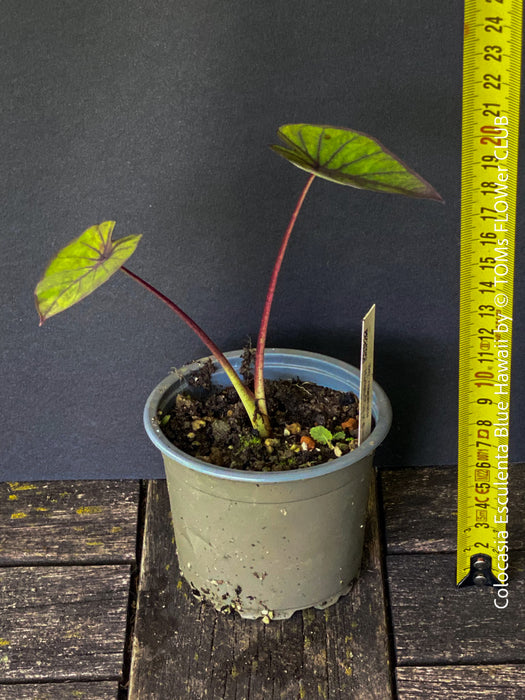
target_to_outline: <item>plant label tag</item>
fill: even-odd
[[[360,372],[359,411],[358,436],[358,446],[369,436],[371,431],[372,417],[373,366],[374,354],[375,316],[375,303],[363,318],[362,323],[361,355]]]

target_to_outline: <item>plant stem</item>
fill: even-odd
[[[121,266],[121,270],[153,294],[162,301],[173,311],[193,330],[214,356],[219,364],[223,369],[237,392],[246,410],[252,424],[259,432],[262,438],[269,436],[268,427],[257,409],[254,395],[242,382],[229,361],[218,347],[191,317],[190,317],[178,306],[170,299],[158,290],[152,285],[124,266]]]
[[[267,330],[270,313],[280,270],[291,234],[293,230],[296,220],[309,189],[316,175],[311,174],[299,198],[283,238],[275,264],[272,273],[266,297],[257,343],[254,376],[255,385],[254,388],[255,399],[258,410],[262,416],[267,416],[267,410],[264,386],[264,353],[266,345]]]

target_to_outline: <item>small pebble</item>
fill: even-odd
[[[267,438],[264,442],[266,448],[269,454],[272,454],[274,451],[274,447],[278,445],[280,441],[274,438]]]
[[[311,450],[315,449],[315,442],[311,437],[304,435],[306,436],[302,436],[300,442],[301,442],[301,446],[304,451]]]
[[[341,428],[349,430],[354,430],[358,428],[358,421],[354,418],[349,418],[349,419],[341,424]]]

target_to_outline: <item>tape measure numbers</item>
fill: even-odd
[[[457,585],[505,585],[507,580],[508,460],[508,438],[512,333],[514,256],[521,59],[522,0],[466,0],[463,76],[460,322],[458,491]]]

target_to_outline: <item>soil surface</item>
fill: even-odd
[[[168,439],[181,450],[206,462],[219,466],[252,471],[282,471],[307,467],[323,463],[347,453],[357,447],[359,403],[353,392],[341,392],[299,380],[266,380],[265,384],[267,404],[273,431],[272,437],[263,441],[252,427],[245,410],[233,387],[219,388],[211,386],[211,374],[213,366],[209,363],[193,376],[190,382],[193,388],[187,393],[178,395],[175,403],[165,415],[159,414],[158,418],[161,428]],[[245,361],[241,370],[248,386],[253,389],[249,366]],[[316,430],[316,426],[322,426],[329,432]]]

